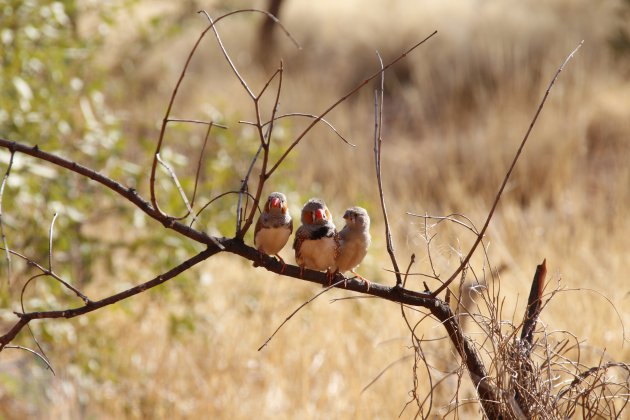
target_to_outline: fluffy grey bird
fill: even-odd
[[[269,196],[265,204],[264,209],[259,218],[256,224],[254,234],[254,242],[256,249],[260,252],[270,255],[275,255],[283,265],[281,272],[283,272],[286,266],[285,262],[278,254],[287,242],[293,230],[293,222],[288,210],[288,206],[286,196],[279,192],[272,192]]]
[[[371,237],[369,232],[370,224],[370,219],[367,211],[363,208],[354,206],[346,210],[343,217],[346,222],[345,226],[339,233],[339,252],[335,262],[335,269],[342,273],[349,271],[357,277],[365,282],[369,291],[370,286],[370,282],[355,272],[354,270],[362,261],[366,255],[371,242]]]
[[[334,274],[331,269],[335,264],[339,247],[337,232],[330,213],[324,201],[316,198],[311,198],[304,206],[301,213],[301,220],[302,224],[296,232],[293,247],[295,251],[296,262],[300,266],[302,273],[305,268],[321,271],[327,271],[327,275]]]

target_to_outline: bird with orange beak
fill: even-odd
[[[256,248],[259,252],[271,255],[275,255],[283,265],[281,272],[283,272],[286,266],[284,260],[280,257],[279,252],[286,244],[293,230],[293,222],[288,210],[288,206],[286,196],[279,192],[272,192],[269,196],[265,204],[263,211],[257,221],[254,233],[254,243]]]
[[[295,251],[296,262],[300,267],[302,275],[304,268],[307,268],[319,271],[327,271],[328,274],[332,273],[331,269],[335,264],[339,248],[338,235],[331,214],[323,200],[315,198],[311,198],[304,206],[301,215],[301,220],[302,224],[296,232],[293,247]]]

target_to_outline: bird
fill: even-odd
[[[366,209],[356,206],[347,209],[343,216],[346,223],[342,230],[339,233],[339,252],[335,262],[335,271],[344,272],[349,271],[357,277],[365,282],[369,292],[370,282],[355,272],[354,270],[362,261],[366,255],[371,242],[371,236],[369,231],[370,225],[370,219]]]
[[[287,199],[283,193],[277,192],[272,192],[269,196],[265,204],[264,209],[257,221],[254,232],[254,243],[257,250],[261,253],[271,255],[275,255],[282,264],[281,274],[287,265],[279,254],[280,250],[285,246],[293,230],[293,221],[289,213]]]
[[[335,264],[339,248],[338,235],[331,214],[323,200],[316,198],[311,198],[305,204],[301,213],[301,225],[296,232],[293,245],[295,252],[295,259],[300,268],[300,275],[303,276],[304,268],[327,272],[327,276],[330,284],[335,273],[331,269]]]

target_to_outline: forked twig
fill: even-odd
[[[156,196],[155,187],[157,160],[157,156],[161,150],[168,122],[171,121],[170,114],[176,97],[196,50],[207,33],[212,29],[216,36],[225,55],[228,55],[221,42],[215,27],[216,24],[223,19],[236,14],[251,12],[261,13],[267,16],[280,26],[283,31],[299,49],[300,47],[295,40],[282,24],[278,20],[276,17],[265,11],[254,9],[243,9],[231,12],[222,15],[213,21],[205,11],[200,11],[200,13],[204,13],[211,23],[199,36],[187,57],[186,61],[173,90],[163,119],[157,143],[151,168],[150,179],[150,201],[153,208],[159,216],[166,217],[159,207]],[[188,120],[191,122],[199,122],[194,120]],[[244,86],[248,86],[245,82]]]
[[[452,283],[462,270],[466,267],[477,247],[482,240],[509,179],[534,126],[552,88],[560,74],[570,60],[583,44],[582,40],[578,45],[567,57],[558,69],[549,84],[520,145],[508,170],[505,176],[501,186],[496,196],[490,211],[482,228],[478,235],[476,240],[470,250],[457,269],[448,280],[432,293],[432,296],[436,296]]]
[[[278,116],[274,118],[274,121],[285,118],[298,116],[299,117],[305,117],[309,118],[314,119],[318,118],[318,116],[313,114],[296,112],[292,113],[284,114]],[[320,118],[320,121],[327,125],[343,142],[353,147],[356,147],[356,145],[348,141],[344,136],[340,134],[338,130],[328,121],[326,119]],[[256,125],[258,124],[248,121],[239,121],[239,123],[250,125]],[[273,122],[272,121],[268,121],[263,124],[263,127]]]
[[[269,157],[270,148],[275,116],[278,111],[283,79],[284,69],[282,60],[280,66],[261,91],[260,95],[254,98],[254,103],[257,121],[256,125],[263,153],[262,162],[258,178],[258,183],[253,202],[253,206],[246,219],[244,226],[240,226],[240,220],[241,214],[236,214],[239,218],[239,223],[237,231],[237,237],[242,238],[248,230],[252,224],[256,213],[256,208],[259,204],[264,186],[268,178],[266,174]],[[263,133],[263,126],[260,110],[260,102],[261,96],[269,85],[276,75],[278,75],[278,84],[276,94],[269,124],[266,131]],[[258,153],[252,161],[252,167],[250,167],[250,171],[257,159]],[[243,183],[243,187],[247,188],[247,181],[248,176]],[[240,213],[240,207],[237,212]]]
[[[52,265],[53,257],[53,242],[54,224],[59,214],[55,212],[49,228],[49,241],[48,264],[48,269],[46,270],[40,267],[42,271],[43,275],[49,276],[53,278],[62,284],[67,288],[73,292],[87,304],[91,302],[89,298],[73,286],[54,273]],[[27,261],[29,264],[37,266],[38,265],[28,258]],[[30,278],[23,287],[22,292],[22,296],[27,285],[30,282]],[[8,251],[14,254],[18,255],[16,252]]]

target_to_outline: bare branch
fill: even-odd
[[[260,352],[270,342],[277,333],[297,312],[314,300],[323,294],[329,291],[339,285],[345,281],[345,279],[339,281],[319,292],[315,295],[303,303],[290,314],[277,328],[272,334],[258,349]]]
[[[236,228],[235,235],[238,237],[242,237],[241,233],[242,213],[242,200],[243,194],[249,194],[248,190],[248,181],[254,166],[260,154],[264,147],[264,140],[260,145],[258,149],[251,162],[245,177],[244,178],[241,183],[241,187],[238,193],[238,199],[236,215]],[[256,197],[253,197],[254,201],[257,205]]]
[[[190,228],[198,218],[201,213],[210,205],[215,201],[221,198],[230,194],[239,194],[242,192],[240,191],[236,191],[232,190],[234,191],[228,191],[220,194],[210,200],[203,206],[201,208],[195,215],[192,220],[189,226]],[[248,195],[250,198],[254,199],[254,197],[248,192],[244,192],[244,194]],[[260,212],[260,210],[258,207],[258,211]]]
[[[450,284],[466,266],[470,260],[477,247],[483,238],[508,181],[526,143],[550,92],[561,72],[570,60],[583,44],[582,40],[577,47],[570,53],[555,73],[538,107],[526,133],[505,176],[501,186],[493,203],[492,207],[480,232],[477,239],[464,259],[458,268],[445,283],[440,286],[437,290],[432,293],[432,296],[436,296]]]
[[[204,232],[195,230],[188,226],[177,221],[172,218],[165,215],[154,208],[149,203],[139,196],[138,192],[133,188],[126,187],[115,181],[91,169],[74,162],[53,154],[40,150],[38,146],[30,146],[0,138],[0,146],[10,150],[14,150],[54,164],[91,179],[101,184],[122,196],[132,203],[150,217],[161,223],[167,228],[173,229],[183,235],[200,243],[221,248],[222,246],[216,238],[208,235]]]
[[[138,294],[161,284],[175,277],[200,262],[219,252],[219,248],[207,248],[193,257],[183,262],[165,273],[158,276],[153,279],[116,294],[100,300],[92,302],[80,307],[71,309],[38,312],[16,313],[19,319],[9,332],[0,337],[0,351],[9,343],[13,340],[23,327],[27,325],[31,320],[38,319],[63,318],[67,319],[88,313]]]
[[[399,273],[400,270],[397,263],[393,247],[390,225],[389,223],[382,184],[381,163],[382,127],[383,104],[384,98],[384,74],[385,70],[382,59],[378,51],[377,54],[381,69],[380,74],[381,78],[380,88],[375,93],[375,111],[374,116],[375,120],[374,139],[374,154],[377,182],[380,200],[385,226],[386,245],[388,253],[390,257],[395,274],[397,287],[402,287],[403,281]]]
[[[186,218],[192,212],[192,208],[184,191],[179,181],[179,180],[174,171],[166,162],[164,162],[159,153],[155,156],[158,161],[166,170],[169,174],[175,185],[187,209],[187,212],[185,216],[176,218],[174,219],[179,220]]]
[[[191,209],[191,213],[195,202],[197,191],[199,178],[204,155],[205,149],[207,145],[210,134],[213,124],[209,122],[208,128],[205,135],[202,147],[200,152],[196,170],[194,187],[191,201],[190,205]],[[187,217],[190,213],[185,216]]]
[[[351,96],[357,92],[372,80],[379,76],[383,72],[404,58],[410,53],[435,35],[438,31],[435,31],[421,41],[417,43],[397,57],[397,58],[387,64],[383,68],[367,78],[330,106],[324,111],[305,129],[297,137],[267,173],[269,177],[280,165],[286,158],[291,151],[310,131],[318,122],[339,105],[347,100]]]
[[[216,127],[224,129],[228,129],[228,127],[224,125],[215,123],[216,122],[191,119],[169,118],[168,117],[167,122],[167,123],[172,122],[182,122],[196,124],[206,125],[212,127]]]
[[[259,107],[260,103],[260,97],[256,98],[254,102],[256,111],[257,127],[263,152],[262,162],[259,174],[259,179],[252,208],[247,217],[244,226],[239,226],[239,231],[237,236],[242,238],[252,224],[255,216],[256,208],[259,204],[264,186],[268,177],[266,174],[269,157],[271,138],[274,126],[273,122],[279,106],[279,101],[282,87],[283,77],[283,62],[281,61],[277,74],[279,75],[277,90],[270,121],[272,122],[267,126],[267,130],[263,134],[263,126]],[[247,180],[245,180],[244,185],[246,187]],[[255,156],[252,166],[256,159]]]
[[[352,147],[356,147],[356,145],[348,141],[345,137],[341,135],[338,131],[331,123],[324,119],[320,117],[320,121],[327,125],[341,140]],[[318,116],[311,114],[294,112],[296,113],[291,113],[280,115],[274,118],[274,121],[284,118],[297,116],[300,117],[305,117],[309,118],[314,119],[318,118]],[[241,123],[249,125],[255,125],[257,124],[247,121],[238,121]],[[263,127],[273,122],[272,121],[268,121],[263,124]]]
[[[48,359],[44,356],[36,351],[26,347],[18,345],[6,345],[5,348],[8,349],[16,349],[23,350],[29,352],[33,354],[41,360],[53,374],[54,375],[56,375],[54,370]]]

